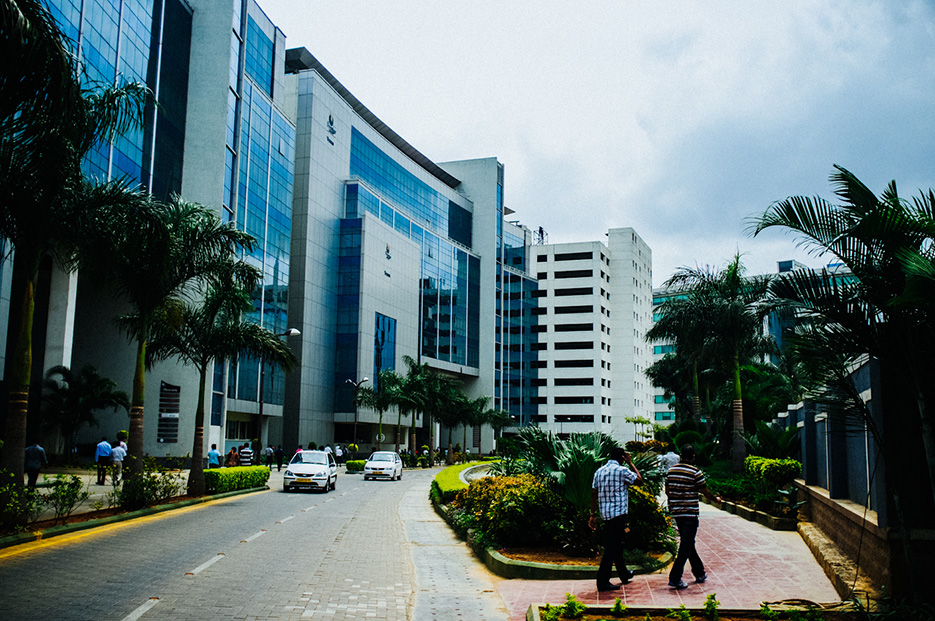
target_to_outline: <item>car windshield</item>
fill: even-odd
[[[302,452],[296,454],[293,458],[291,462],[293,464],[303,463],[308,464],[312,464],[327,465],[327,459],[325,453],[315,452]]]
[[[390,452],[375,452],[370,456],[370,461],[394,461],[394,453]]]

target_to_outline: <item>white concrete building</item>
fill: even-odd
[[[652,414],[652,389],[643,372],[651,362],[651,351],[642,341],[651,323],[652,287],[652,261],[650,249],[632,228],[609,230],[607,245],[597,241],[533,246],[533,270],[539,281],[539,343],[538,379],[539,427],[564,435],[572,432],[603,431],[623,441],[635,438],[637,427],[626,418],[650,418]]]

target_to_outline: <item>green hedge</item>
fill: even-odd
[[[212,494],[221,493],[243,489],[248,489],[266,486],[270,475],[270,469],[265,466],[239,466],[235,467],[213,468],[204,470],[205,485],[207,493]]]
[[[346,472],[354,472],[363,471],[365,466],[366,460],[348,460],[346,463]]]
[[[801,463],[793,459],[774,459],[755,456],[747,456],[744,463],[746,472],[751,475],[757,488],[762,491],[772,491],[780,489],[793,481],[801,472]]]
[[[459,491],[469,486],[460,480],[460,473],[464,470],[477,465],[482,462],[470,462],[465,464],[454,465],[447,468],[438,473],[433,481],[432,490],[437,494],[440,501],[445,504],[453,500]]]

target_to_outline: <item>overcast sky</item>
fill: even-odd
[[[610,1],[603,2],[450,0],[446,2],[257,0],[287,37],[287,47],[306,47],[370,110],[429,158],[437,162],[495,156],[505,165],[505,203],[528,228],[545,227],[551,243],[604,239],[608,228],[633,227],[653,250],[654,284],[658,286],[679,266],[723,266],[739,250],[750,273],[774,272],[776,260],[794,258],[816,267],[828,262],[797,251],[794,238],[775,230],[750,238],[746,219],[761,214],[771,202],[792,195],[831,195],[828,177],[834,163],[848,168],[878,193],[893,178],[905,197],[935,186],[935,8],[933,1],[654,2]]]

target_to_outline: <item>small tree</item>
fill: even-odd
[[[383,433],[382,432],[383,414],[397,403],[401,378],[393,369],[381,369],[378,374],[373,387],[365,386],[358,388],[355,394],[355,405],[368,407],[378,412],[379,419],[378,426],[377,446],[378,450],[382,448]]]
[[[84,425],[98,426],[95,411],[122,408],[129,413],[130,401],[126,392],[116,390],[116,383],[100,375],[94,366],[86,365],[76,373],[64,366],[54,366],[46,372],[42,385],[43,389],[41,409],[44,424],[47,429],[56,431],[61,435],[63,453],[66,460],[71,458],[77,439],[77,434]]]

